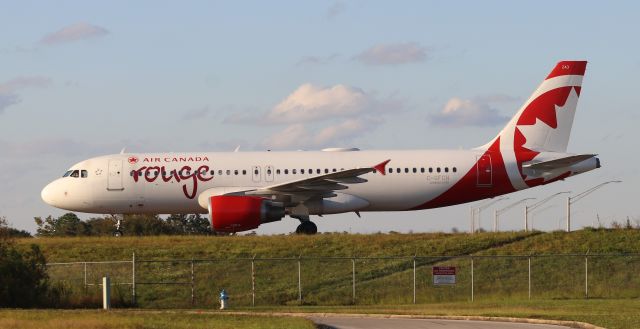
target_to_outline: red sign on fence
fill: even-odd
[[[432,266],[433,281],[434,285],[448,285],[456,283],[456,267],[452,266]]]

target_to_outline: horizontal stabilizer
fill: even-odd
[[[584,154],[580,155],[576,155],[553,160],[535,163],[531,163],[523,165],[523,169],[527,169],[537,171],[549,171],[557,169],[570,167],[571,165],[576,164],[596,156],[596,154]]]

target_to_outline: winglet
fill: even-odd
[[[385,161],[372,167],[374,168],[373,169],[382,175],[386,175],[386,166],[390,161],[390,159],[389,159]]]

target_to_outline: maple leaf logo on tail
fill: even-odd
[[[521,176],[529,186],[541,183],[546,180],[533,179],[529,180],[523,172],[522,165],[535,159],[542,152],[566,152],[580,92],[582,80],[586,66],[586,62],[560,62],[540,86],[525,105],[516,122],[513,144],[515,154]]]
[[[505,159],[510,180],[514,187],[520,189],[540,184],[539,180],[527,180],[522,169],[523,164],[532,161],[542,152],[566,152],[567,147],[583,79],[586,68],[587,61],[560,61],[555,67],[495,139],[481,148],[487,149],[495,141],[500,141],[500,151]]]

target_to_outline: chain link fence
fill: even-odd
[[[65,295],[77,303],[100,299],[101,277],[110,276],[115,305],[161,308],[215,307],[219,291],[224,288],[230,295],[230,302],[236,306],[310,305],[350,305],[401,304],[510,299],[639,298],[640,294],[640,254],[587,254],[499,256],[429,256],[387,257],[318,257],[146,260],[136,259],[135,253],[130,260],[93,262],[48,263],[48,273],[53,284],[63,288]],[[439,285],[434,284],[433,268],[437,266],[456,267],[455,284]]]

